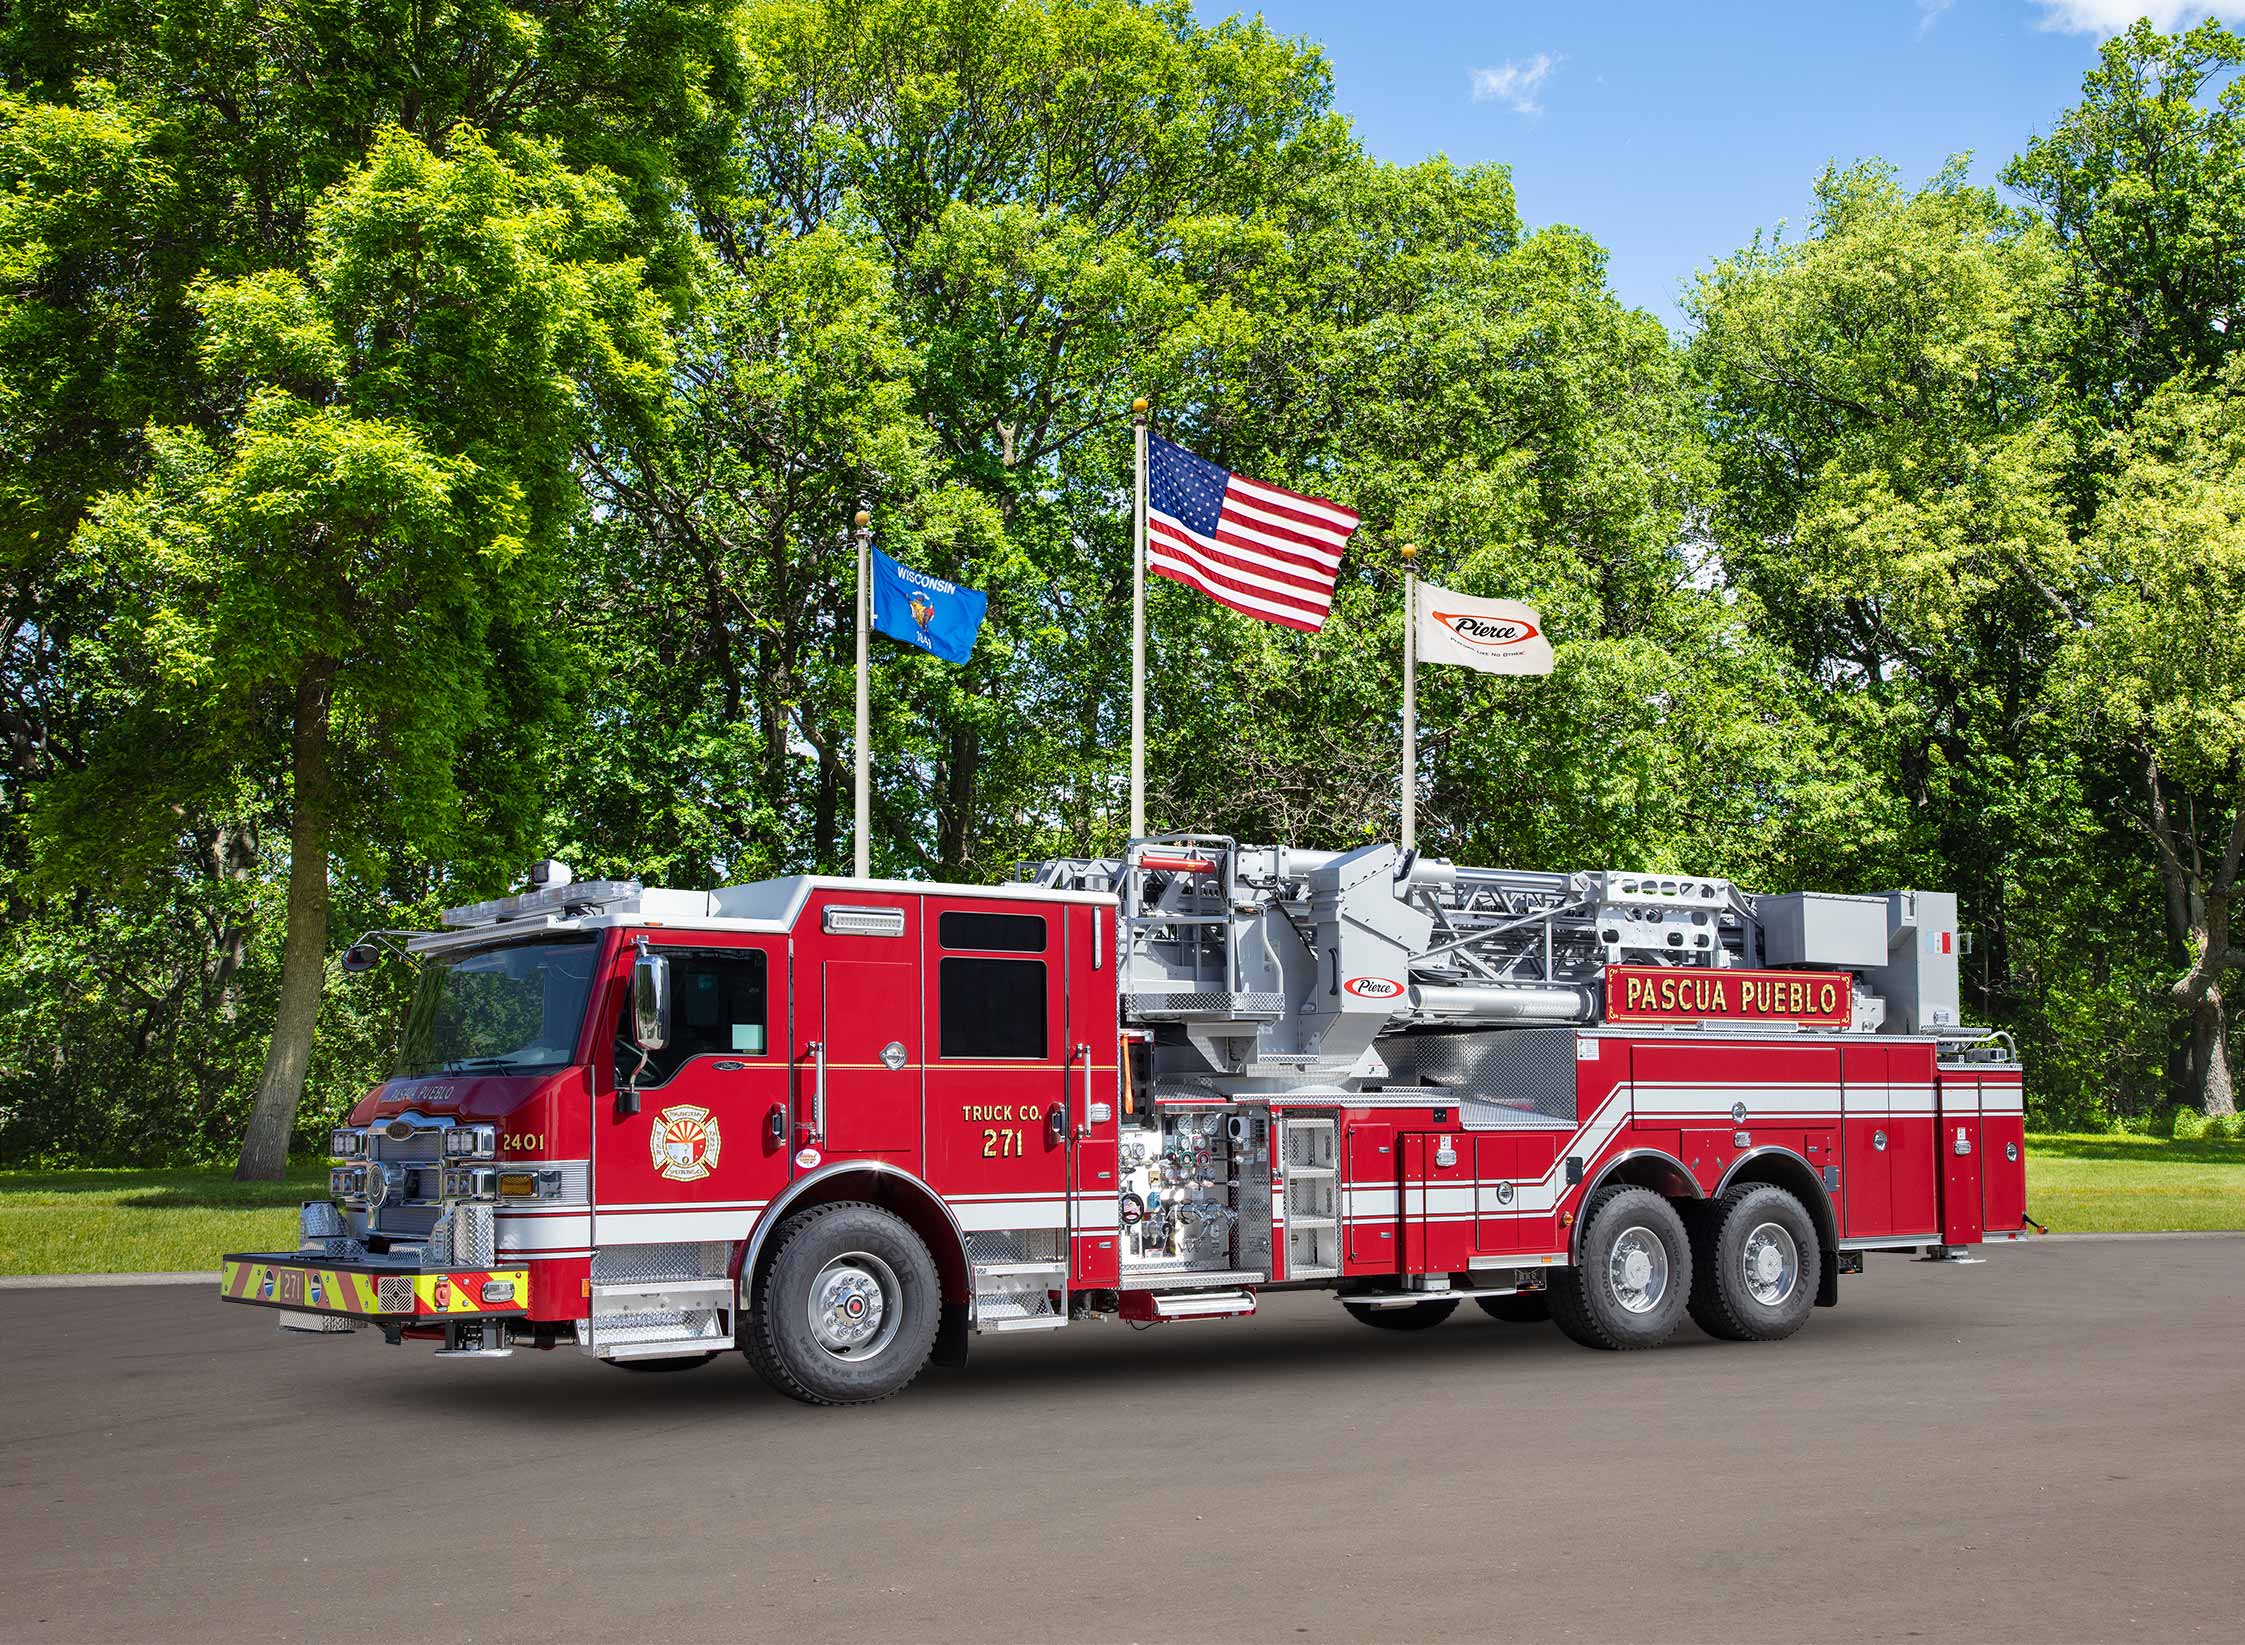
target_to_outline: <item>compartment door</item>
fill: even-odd
[[[1415,1273],[1464,1271],[1474,1251],[1476,1210],[1474,1137],[1444,1132],[1403,1134],[1404,1270]]]
[[[1841,1229],[1845,1238],[1882,1237],[1896,1232],[1894,1217],[1894,1167],[1896,1132],[1893,1122],[1889,1048],[1850,1045],[1843,1048]]]
[[[1399,1211],[1401,1171],[1393,1128],[1384,1124],[1352,1124],[1345,1127],[1343,1200],[1345,1269],[1349,1273],[1391,1273],[1401,1271]]]
[[[1936,1131],[1941,1187],[1941,1232],[1944,1245],[1979,1244],[1984,1231],[1982,1125],[1979,1082],[1975,1074],[1942,1072],[1937,1078],[1938,1126]]]

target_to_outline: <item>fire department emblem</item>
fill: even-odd
[[[721,1140],[719,1123],[706,1108],[692,1105],[676,1105],[662,1110],[652,1124],[650,1138],[651,1163],[663,1178],[673,1181],[694,1181],[710,1175],[719,1163]]]

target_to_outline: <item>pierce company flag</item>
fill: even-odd
[[[1497,674],[1549,674],[1554,668],[1553,654],[1537,610],[1515,601],[1467,597],[1423,581],[1416,587],[1418,657],[1429,662],[1460,665]]]
[[[983,593],[910,569],[875,548],[869,552],[873,630],[961,665],[969,660],[988,601]]]
[[[1343,550],[1359,521],[1354,511],[1229,472],[1156,435],[1150,437],[1147,503],[1147,567],[1155,573],[1191,587],[1248,616],[1313,632],[1321,628],[1329,610]]]

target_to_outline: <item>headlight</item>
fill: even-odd
[[[448,1158],[492,1158],[496,1156],[497,1138],[496,1126],[488,1125],[449,1128],[444,1134],[444,1152]]]
[[[483,1200],[496,1198],[496,1173],[488,1168],[447,1168],[443,1174],[443,1198],[447,1200]]]
[[[365,1168],[360,1165],[332,1169],[330,1175],[330,1192],[335,1198],[355,1199],[363,1196],[365,1189]]]
[[[337,1129],[331,1132],[330,1153],[336,1157],[351,1158],[360,1156],[364,1150],[364,1138],[362,1133],[349,1129]]]

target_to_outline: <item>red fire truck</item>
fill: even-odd
[[[1958,1021],[1956,902],[1946,893],[1756,896],[1704,875],[1473,869],[1380,845],[1331,853],[1176,834],[1133,842],[1121,857],[1024,864],[1017,882],[992,887],[794,876],[700,892],[574,880],[545,863],[526,894],[448,912],[440,932],[375,934],[345,959],[362,970],[390,946],[419,968],[393,1075],[362,1098],[332,1140],[331,1198],[303,1206],[299,1250],[227,1256],[221,1294],[276,1311],[282,1329],[336,1335],[367,1328],[463,1357],[566,1346],[634,1371],[684,1370],[737,1345],[773,1387],[812,1404],[869,1402],[904,1388],[927,1362],[964,1364],[972,1337],[1110,1316],[1146,1323],[1249,1315],[1270,1289],[1322,1289],[1365,1325],[1402,1331],[1437,1325],[1463,1302],[1609,1350],[1657,1346],[1688,1316],[1718,1338],[1785,1338],[1874,1250],[1950,1259],[2025,1231],[2021,1074],[2007,1039]]]

